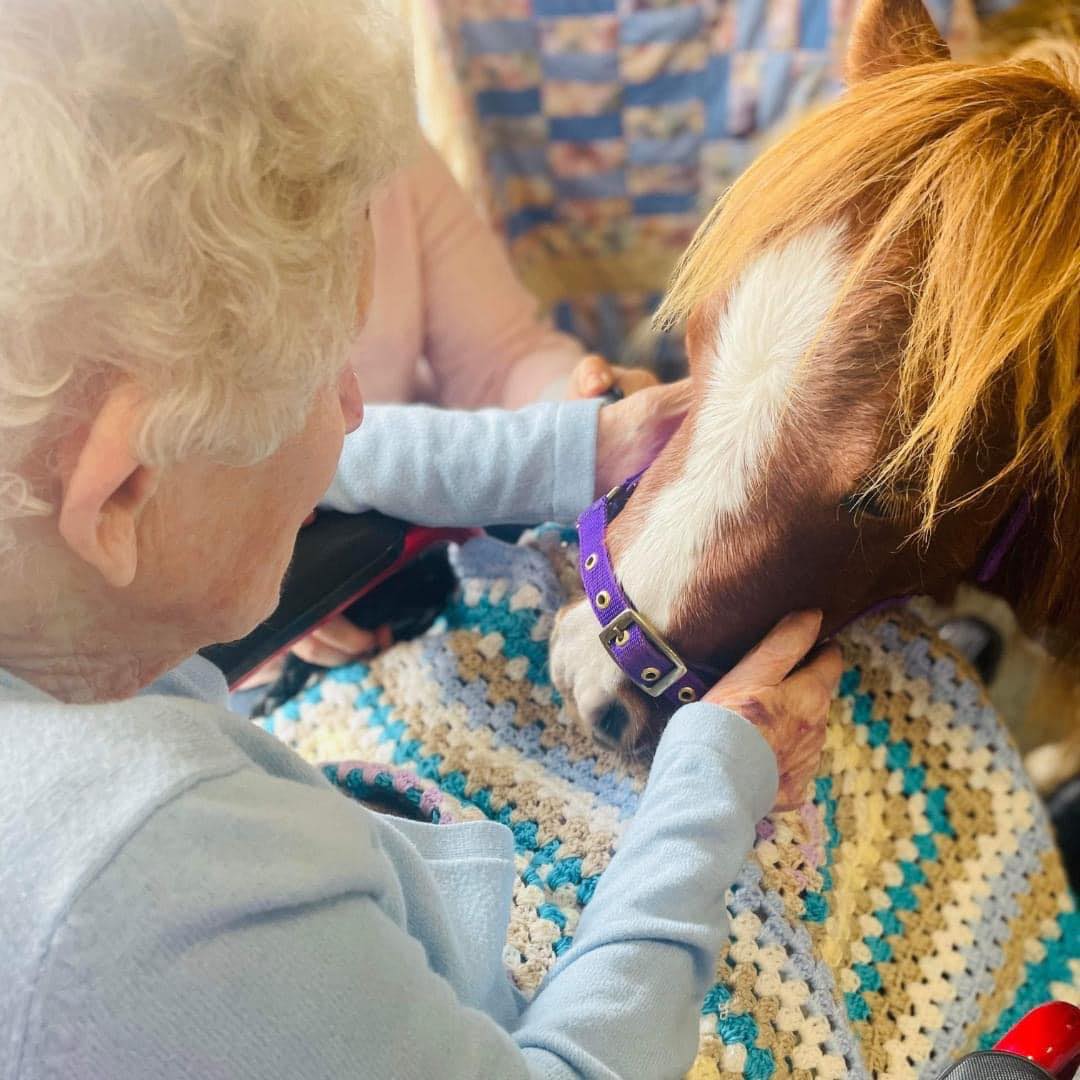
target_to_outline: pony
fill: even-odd
[[[946,599],[961,581],[978,576],[1013,605],[1026,629],[1043,633],[1059,654],[1075,656],[1080,639],[1080,96],[1080,47],[1068,41],[1037,43],[1003,61],[955,63],[921,0],[866,0],[857,17],[846,58],[849,87],[839,99],[802,122],[760,157],[718,202],[685,252],[657,318],[662,327],[685,321],[694,402],[684,422],[606,533],[612,565],[626,595],[690,665],[724,670],[788,610],[819,607],[826,637],[881,602],[918,593]],[[561,610],[552,636],[551,675],[565,701],[595,736],[634,755],[656,738],[665,719],[664,706],[640,693],[605,654],[588,602],[579,598]]]

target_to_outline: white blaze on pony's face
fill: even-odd
[[[740,276],[708,340],[702,342],[694,359],[697,390],[694,414],[687,424],[689,443],[679,476],[671,479],[649,504],[647,515],[627,547],[618,553],[618,569],[623,590],[663,634],[669,632],[676,606],[698,574],[703,556],[714,546],[719,531],[736,529],[756,487],[762,484],[783,418],[799,391],[800,365],[822,334],[824,323],[835,303],[845,273],[844,228],[839,224],[822,227],[762,253]],[[619,725],[604,717],[623,677],[607,656],[597,636],[599,626],[584,599],[562,615],[551,647],[552,674],[564,697],[574,702],[584,721],[610,737]]]
[[[645,525],[622,554],[619,565],[623,587],[663,634],[670,630],[674,604],[686,591],[719,530],[737,527],[755,486],[763,482],[782,419],[798,392],[800,364],[821,333],[844,278],[843,227],[827,226],[763,253],[739,278],[711,336],[695,359],[696,375],[702,382],[689,450],[680,479],[668,485],[652,503]]]

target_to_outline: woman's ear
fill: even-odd
[[[58,526],[62,538],[74,553],[99,572],[111,586],[121,588],[131,584],[138,566],[138,517],[157,487],[157,473],[135,461],[131,449],[142,414],[138,398],[131,384],[123,383],[108,392],[89,426],[81,429],[77,443],[70,443],[62,456],[68,464],[61,479],[62,494]]]
[[[851,84],[904,67],[950,59],[950,50],[934,24],[922,0],[863,0],[855,19],[846,56],[845,69],[847,80]]]

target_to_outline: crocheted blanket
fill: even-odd
[[[700,1047],[691,1080],[741,1077],[934,1076],[956,1054],[989,1043],[1029,1008],[1054,996],[1080,1002],[1080,925],[1044,815],[1013,746],[975,678],[915,616],[904,612],[864,620],[844,635],[846,669],[833,710],[821,772],[803,808],[762,821],[754,851],[729,896],[730,939],[700,1013]],[[487,539],[472,540],[455,553],[461,592],[427,636],[393,648],[373,663],[336,669],[265,722],[270,729],[310,760],[368,762],[327,766],[327,775],[356,797],[400,798],[435,821],[485,816],[506,823],[515,835],[518,872],[506,953],[510,976],[529,992],[570,942],[580,915],[637,805],[647,773],[598,748],[566,720],[548,677],[546,643],[555,613],[574,580],[573,536],[546,526],[515,547]]]

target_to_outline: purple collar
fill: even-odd
[[[998,534],[977,573],[976,582],[981,585],[989,583],[997,574],[1031,513],[1032,505],[1030,495],[1023,493],[1005,524]]]
[[[637,687],[650,696],[663,699],[676,706],[699,700],[707,691],[708,684],[670,647],[656,628],[636,610],[621,588],[611,565],[606,543],[606,527],[621,511],[642,477],[640,472],[595,502],[577,519],[580,543],[579,566],[581,579],[593,611],[601,625],[599,637],[612,659]]]

